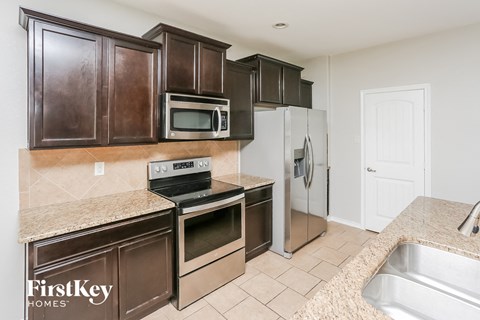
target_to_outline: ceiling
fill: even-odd
[[[279,56],[288,57],[295,60],[303,60],[324,55],[332,55],[356,50],[403,39],[410,38],[471,24],[480,23],[480,0],[474,0],[254,0],[108,0],[129,6],[158,16],[162,22],[167,22],[197,32],[204,32],[210,36],[225,41],[252,48],[261,53],[275,53]],[[288,28],[280,30],[272,28],[273,23],[284,22],[289,24]]]

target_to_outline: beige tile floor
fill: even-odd
[[[293,257],[289,260],[269,251],[247,262],[245,274],[184,309],[179,311],[169,304],[142,320],[214,320],[218,319],[237,320],[273,320],[290,318],[307,300],[311,298],[355,256],[377,234],[333,222],[329,222],[326,236],[318,238],[295,253]]]

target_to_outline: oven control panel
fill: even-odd
[[[148,164],[148,179],[151,180],[189,174],[211,171],[211,157],[203,157],[199,158],[180,160],[153,161]]]
[[[173,170],[178,170],[194,168],[195,166],[194,161],[184,161],[186,162],[181,162],[173,163]]]

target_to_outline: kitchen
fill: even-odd
[[[314,107],[329,110],[330,157],[331,175],[330,212],[337,221],[359,227],[362,223],[359,211],[361,204],[360,187],[361,183],[360,166],[360,125],[359,92],[365,89],[428,83],[432,86],[431,148],[432,168],[432,196],[471,204],[478,200],[479,177],[477,139],[479,127],[476,121],[478,113],[478,98],[479,45],[476,40],[480,31],[477,22],[478,13],[473,6],[469,12],[473,20],[466,20],[455,29],[442,31],[408,40],[390,38],[398,41],[348,53],[327,55],[297,63],[305,68],[301,76],[315,82],[313,95]],[[18,150],[26,147],[26,98],[27,92],[26,33],[18,24],[18,5],[31,7],[41,11],[130,34],[141,35],[160,21],[158,17],[125,7],[117,2],[109,1],[84,2],[79,4],[56,1],[44,1],[40,6],[36,1],[12,2],[2,4],[3,39],[6,43],[2,68],[3,73],[2,84],[5,110],[2,132],[7,138],[2,176],[4,180],[3,186],[5,218],[2,242],[3,251],[9,262],[2,267],[6,275],[4,287],[13,289],[6,290],[2,299],[7,318],[17,319],[23,317],[22,305],[23,297],[23,249],[17,242],[18,178]],[[212,154],[227,150],[222,166],[214,168],[216,176],[229,173],[237,167],[235,156],[231,156],[228,152],[235,153],[235,146],[226,145],[209,142],[199,148],[212,150]],[[117,192],[127,191],[132,186],[123,184],[128,179],[134,187],[146,182],[125,171],[123,179],[104,179],[104,185],[98,185],[98,196],[107,189]],[[253,49],[240,46],[227,39],[220,39],[233,44],[228,58],[237,59],[257,52],[255,41],[251,41]],[[185,143],[180,150],[164,151],[177,154],[179,159],[185,154],[196,154],[197,145]],[[81,149],[71,149],[69,163],[75,164],[77,160],[88,157]],[[137,150],[133,147],[122,154],[121,164],[130,159],[134,162],[139,159],[135,155]],[[39,191],[60,197],[59,201],[68,201],[68,195],[57,194],[43,186]],[[297,62],[289,57],[276,54],[276,50],[271,50],[269,55],[291,62]],[[77,186],[81,194],[90,189],[91,185]],[[218,39],[213,33],[184,27]],[[84,174],[81,170],[76,178],[91,175],[89,166]],[[351,26],[355,36],[352,41],[360,37],[360,31]],[[114,163],[119,154],[106,154]],[[346,24],[351,13],[345,12]],[[414,6],[413,1],[404,5]],[[450,122],[461,124],[453,127]],[[45,199],[41,194],[37,201]],[[110,174],[106,164],[106,175]],[[62,180],[61,167],[59,176]],[[472,4],[466,0],[465,5]]]

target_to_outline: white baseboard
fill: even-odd
[[[335,222],[349,226],[360,229],[364,230],[364,228],[360,223],[354,222],[350,220],[340,218],[333,216],[329,215],[331,216],[328,216],[327,221],[331,221]]]

